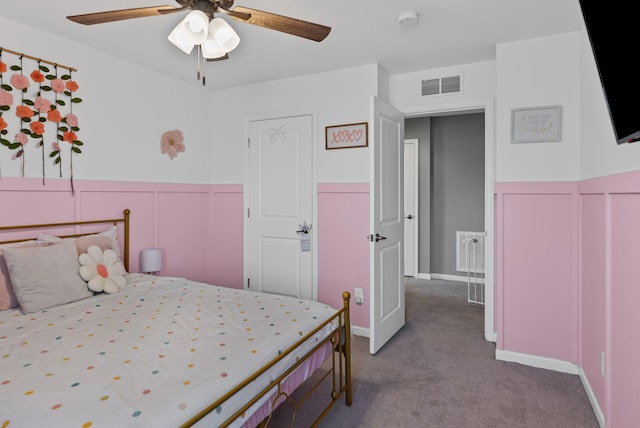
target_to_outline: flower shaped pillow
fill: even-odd
[[[115,293],[121,288],[125,286],[127,282],[124,276],[126,273],[124,266],[114,251],[110,249],[102,250],[99,246],[93,245],[88,248],[86,253],[82,253],[79,257],[80,268],[79,269],[79,274],[88,284],[89,289],[96,292]]]

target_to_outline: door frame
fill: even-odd
[[[411,118],[483,112],[485,127],[485,184],[484,188],[485,194],[484,214],[485,232],[485,290],[484,323],[485,340],[493,342],[497,342],[497,335],[495,323],[495,259],[494,255],[495,247],[495,200],[494,196],[495,178],[495,102],[493,98],[453,104],[437,104],[427,107],[404,110],[405,118]]]
[[[248,245],[247,220],[247,208],[249,204],[249,194],[248,190],[250,181],[250,153],[249,149],[250,131],[251,121],[270,120],[291,117],[306,116],[310,116],[312,122],[311,126],[312,180],[312,187],[311,191],[312,195],[312,219],[309,220],[312,226],[310,231],[311,237],[312,259],[312,300],[317,300],[318,296],[318,230],[317,226],[318,212],[318,178],[317,174],[318,170],[318,134],[317,113],[309,109],[301,109],[293,111],[283,111],[245,116],[243,122],[243,152],[244,162],[243,185],[243,288],[247,289],[246,279],[248,274],[247,269],[247,251]]]
[[[413,166],[413,173],[412,182],[414,191],[412,196],[413,208],[413,244],[411,250],[413,268],[412,277],[417,278],[419,271],[419,205],[419,166],[419,139],[415,138],[405,138],[404,142],[405,146],[405,177],[407,172],[406,165],[406,149],[407,145],[414,145],[414,156],[412,160]],[[407,258],[406,243],[405,244],[405,259]],[[405,193],[407,184],[405,179],[404,185]],[[404,214],[406,217],[406,212]]]

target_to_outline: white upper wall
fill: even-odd
[[[426,112],[437,111],[449,111],[464,110],[482,105],[495,97],[495,86],[496,66],[495,61],[488,61],[457,66],[427,70],[412,73],[390,76],[390,100],[391,104],[407,115],[419,115]],[[444,94],[428,96],[422,96],[421,92],[422,88],[421,84],[422,80],[452,76],[461,74],[461,92],[453,94]]]
[[[582,31],[497,45],[497,58],[495,62],[478,63],[390,76],[390,102],[409,116],[419,116],[425,112],[466,110],[480,104],[487,99],[495,99],[495,131],[496,181],[528,181],[579,180],[636,170],[640,169],[640,144],[617,145],[587,34]],[[512,108],[543,106],[562,105],[562,140],[557,143],[510,144]],[[462,74],[462,93],[423,97],[421,93],[421,80]]]
[[[214,137],[214,147],[213,156],[210,162],[214,183],[243,183],[248,125],[250,120],[273,118],[305,114],[315,115],[315,139],[317,158],[317,178],[319,183],[338,182],[365,182],[369,180],[369,148],[359,148],[325,151],[325,126],[364,122],[368,121],[370,97],[386,89],[378,84],[379,77],[387,78],[376,63],[358,67],[288,79],[278,80],[213,92],[210,123]]]
[[[517,181],[579,180],[639,169],[640,144],[617,146],[588,40],[584,31],[497,45],[497,60],[423,71],[388,77],[377,64],[246,86],[210,93],[197,84],[187,84],[139,66],[0,17],[0,38],[2,47],[78,68],[73,78],[81,85],[77,95],[84,100],[73,108],[80,121],[79,139],[85,143],[82,154],[74,157],[74,177],[78,179],[191,183],[242,183],[244,179],[244,159],[249,120],[309,113],[315,116],[316,172],[319,183],[369,181],[369,148],[325,151],[324,146],[325,126],[368,121],[370,97],[375,95],[385,99],[409,116],[435,111],[454,111],[495,104],[495,113],[496,181]],[[511,108],[562,105],[562,141],[558,143],[510,144]],[[421,96],[421,79],[462,74],[462,94],[428,97]],[[187,149],[172,160],[160,153],[160,137],[164,131],[182,129]],[[25,148],[25,177],[42,177],[42,152],[31,139]],[[16,153],[0,145],[0,176],[21,177],[21,160],[13,158]],[[9,134],[3,137],[12,140],[20,124],[12,111],[2,114],[9,125]],[[45,160],[47,179],[58,178],[58,169],[47,156]],[[68,177],[69,148],[63,144],[63,179]],[[55,137],[49,123],[45,137],[46,155]],[[29,74],[35,63],[25,60],[25,74]],[[14,64],[15,56],[5,53],[3,61]],[[3,77],[9,80],[12,72],[8,71]],[[34,97],[33,86],[27,96]]]
[[[496,182],[520,181],[549,181],[580,180],[580,32],[573,32],[551,36],[501,44],[497,46],[496,132]],[[541,143],[527,143],[511,144],[511,109],[560,105],[562,109],[561,124],[561,142]]]
[[[0,42],[2,47],[76,68],[73,78],[81,85],[76,95],[84,100],[74,106],[73,111],[78,117],[80,130],[77,137],[84,143],[82,154],[73,156],[73,174],[76,179],[189,183],[210,183],[211,128],[205,125],[210,118],[210,93],[196,84],[190,85],[78,44],[5,19],[0,16]],[[186,151],[173,160],[160,152],[160,140],[163,132],[179,128],[185,136]],[[42,177],[42,150],[36,147],[36,141],[31,139],[25,147],[25,177]],[[0,145],[0,177],[20,177],[20,160],[13,160],[14,152]],[[50,145],[56,139],[54,123],[48,123],[45,133],[46,177],[53,179],[59,176],[59,170],[48,157]],[[10,112],[4,112],[3,117],[9,124],[9,132],[4,138],[12,141],[20,126],[13,107]],[[63,142],[63,177],[69,177],[69,144]],[[24,59],[24,74],[28,76],[37,64]],[[6,52],[3,56],[3,61],[12,65],[17,57]],[[37,87],[32,81],[27,96],[33,99]],[[13,72],[9,71],[3,75],[8,82]],[[20,100],[18,91],[14,90],[14,101]]]

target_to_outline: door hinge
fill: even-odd
[[[250,218],[250,208],[248,208],[247,211],[247,218]]]
[[[250,288],[250,278],[247,278],[247,288]]]
[[[250,138],[247,139],[248,147],[249,149],[250,147]]]

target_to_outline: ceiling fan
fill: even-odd
[[[306,21],[259,10],[238,6],[232,9],[235,0],[175,0],[181,7],[165,6],[157,6],[116,10],[78,15],[68,16],[71,21],[86,25],[90,25],[151,16],[162,15],[189,10],[201,11],[208,16],[210,20],[214,18],[214,14],[219,13],[225,14],[238,21],[282,32],[319,42],[325,39],[331,30],[330,27]]]
[[[230,25],[223,19],[215,17],[215,13],[221,13],[242,22],[286,33],[318,42],[324,40],[331,31],[330,27],[272,13],[239,6],[232,9],[235,0],[175,0],[181,7],[167,6],[158,6],[124,9],[70,16],[66,17],[73,22],[90,25],[151,16],[163,15],[190,10],[186,17],[177,25],[168,38],[177,48],[188,54],[197,46],[197,79],[205,85],[206,62],[228,59],[228,53],[239,45],[239,37]],[[203,67],[201,72],[201,62]]]

